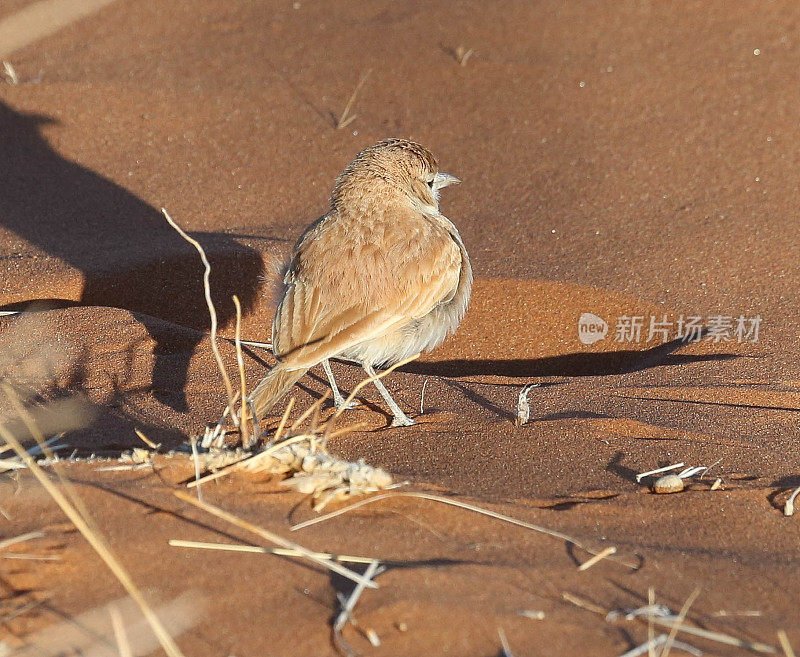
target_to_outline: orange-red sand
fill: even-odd
[[[343,418],[368,428],[333,440],[334,453],[384,467],[395,476],[573,536],[639,563],[635,572],[609,559],[579,573],[588,555],[555,539],[449,507],[411,499],[384,501],[291,535],[313,549],[379,558],[390,566],[355,607],[359,624],[378,633],[378,649],[348,626],[344,638],[363,655],[498,655],[502,627],[515,655],[616,656],[647,640],[646,622],[612,620],[563,600],[565,591],[607,611],[645,605],[649,586],[675,614],[695,587],[702,589],[687,617],[692,625],[777,647],[780,628],[800,651],[800,519],[781,513],[788,491],[800,484],[800,325],[796,310],[800,285],[800,224],[798,218],[800,11],[794,2],[615,2],[259,2],[208,0],[180,3],[122,0],[10,57],[23,85],[0,84],[0,302],[6,309],[48,299],[46,312],[0,320],[3,373],[40,354],[54,354],[51,395],[81,391],[96,407],[92,424],[63,438],[82,453],[116,453],[141,444],[133,429],[170,449],[218,418],[225,396],[211,354],[198,255],[171,230],[158,211],[163,206],[206,247],[213,265],[212,286],[226,337],[233,335],[232,293],[243,299],[245,338],[269,340],[276,267],[304,226],[324,212],[334,178],[359,149],[391,135],[419,140],[465,183],[445,192],[441,208],[460,228],[477,276],[472,306],[459,332],[439,349],[389,377],[388,385],[404,408],[418,416],[424,384],[424,411],[413,428],[392,429],[375,389],[364,388],[361,406]],[[226,542],[258,540],[178,501],[170,492],[194,475],[189,460],[158,457],[155,471],[99,471],[96,463],[66,466],[88,508],[140,587],[153,599],[168,600],[190,590],[199,621],[177,639],[186,656],[332,655],[331,625],[345,581],[286,557],[170,548],[168,539]],[[45,603],[2,624],[0,638],[15,646],[42,629],[123,596],[121,586],[29,475],[0,477],[4,537],[42,529],[45,537],[1,551],[59,557],[55,560],[0,560],[0,614],[46,598]],[[267,479],[233,477],[203,487],[204,499],[286,536],[292,523],[315,515],[307,500]],[[684,345],[646,340],[650,317],[762,317],[758,339]],[[654,496],[635,473],[678,462],[715,467],[682,494]],[[608,322],[608,337],[591,346],[577,340],[580,314],[593,313]],[[326,388],[321,370],[306,377],[297,390],[297,409],[304,409]],[[615,342],[616,321],[625,315],[645,318],[641,341]],[[246,372],[251,387],[273,361],[266,351],[247,349]],[[343,131],[333,124],[365,71],[372,70],[351,110],[358,117]],[[514,426],[519,389],[530,382],[531,419],[523,428]],[[710,655],[740,655],[749,651],[683,636]],[[333,364],[347,391],[362,377],[353,365]],[[475,51],[463,68],[451,53],[460,45]],[[224,343],[225,362],[235,366],[234,347]],[[522,610],[545,613],[540,621],[520,615]]]

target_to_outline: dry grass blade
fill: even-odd
[[[38,531],[34,531],[11,538],[5,539],[0,542],[0,549],[22,542],[38,538],[44,537],[44,532]]]
[[[45,598],[40,600],[36,600],[26,604],[19,608],[1,617],[0,618],[0,623],[5,623],[34,609],[48,601],[50,598]]]
[[[7,559],[38,561],[60,561],[61,557],[57,555],[42,555],[19,553],[8,553],[0,555],[0,558]]]
[[[183,657],[183,654],[146,601],[128,573],[107,545],[102,537],[94,531],[84,517],[49,478],[13,435],[7,431],[5,425],[0,424],[0,435],[25,463],[33,474],[58,505],[111,570],[129,594],[137,603],[148,621],[160,643],[169,657]]]
[[[251,532],[284,548],[295,550],[308,559],[353,581],[359,583],[364,582],[364,586],[377,589],[377,585],[372,582],[368,582],[360,575],[332,561],[317,557],[316,553],[279,535],[243,520],[219,508],[204,502],[199,501],[180,491],[172,491],[175,496],[215,516],[241,528]]]
[[[636,475],[636,481],[640,483],[643,478],[656,474],[658,474],[681,468],[685,466],[684,461],[679,463],[675,464],[640,473]]]
[[[276,429],[273,439],[275,443],[279,442],[285,428],[290,413],[293,407],[295,402],[295,398],[293,396],[289,401],[282,417]]]
[[[655,635],[653,621],[653,611],[655,603],[655,590],[652,586],[648,588],[648,614],[647,612],[648,629],[647,633],[648,639],[648,657],[655,657],[655,645],[654,647],[653,642]]]
[[[566,601],[576,606],[587,610],[588,611],[605,616],[607,615],[607,610],[592,602],[579,597],[571,593],[564,591],[562,594],[562,598]]]
[[[137,429],[134,430],[136,434],[150,449],[154,450],[158,450],[159,445],[155,443],[147,437],[144,433]]]
[[[646,642],[635,647],[619,656],[620,657],[638,657],[646,652],[647,652],[650,657],[655,654],[655,648],[663,644],[667,638],[667,634],[662,634],[657,637],[649,638]]]
[[[510,646],[503,628],[498,628],[498,635],[500,639],[502,648],[502,653],[504,657],[514,657],[512,652]]]
[[[371,69],[368,69],[361,77],[356,87],[348,101],[341,115],[337,121],[335,127],[338,129],[344,129],[357,118],[357,115],[350,116],[349,113],[361,88],[371,73]]]
[[[268,548],[260,546],[227,544],[170,539],[169,546],[202,549],[267,554],[272,554],[281,556],[300,557],[305,556],[296,550],[283,548]],[[368,564],[372,562],[373,558],[317,552],[315,553],[319,558],[348,563],[359,563]]]
[[[789,641],[787,634],[784,630],[779,630],[777,633],[778,639],[782,649],[786,657],[796,657],[795,653]]]
[[[240,377],[240,399],[247,400],[246,387],[246,381],[241,342],[241,305],[237,296],[234,294],[232,298],[234,303],[236,311],[235,342],[237,365]],[[251,441],[250,431],[248,425],[248,404],[244,401],[240,407],[240,421],[241,439],[242,445],[245,449],[249,449],[255,438]],[[258,435],[258,427],[253,426],[253,431]]]
[[[112,604],[109,608],[109,612],[112,620],[112,624],[116,641],[117,641],[118,649],[120,657],[133,657],[133,653],[129,642],[127,636],[121,614],[117,606]]]
[[[192,436],[190,439],[195,473],[195,484],[197,488],[197,498],[202,501],[202,495],[200,485],[200,471],[199,454],[197,448],[197,442],[196,437]]]
[[[203,284],[206,302],[209,310],[211,321],[211,348],[226,388],[231,416],[235,423],[239,422],[233,410],[235,402],[233,388],[221,357],[217,343],[217,333],[218,321],[210,290],[210,279],[211,267],[204,250],[200,243],[190,236],[171,218],[166,209],[162,208],[162,212],[167,221],[179,234],[185,240],[195,247],[200,256],[204,266]]]
[[[13,66],[7,61],[2,61],[5,73],[7,76],[10,84],[15,85],[19,85],[19,79],[17,74]]]
[[[613,546],[609,546],[580,565],[578,568],[579,571],[583,571],[587,570],[600,561],[605,558],[616,553],[617,549]]]
[[[562,540],[583,550],[595,556],[604,552],[590,548],[579,541],[563,533],[500,514],[480,507],[448,498],[421,492],[398,492],[381,494],[358,502],[338,510],[310,520],[294,525],[290,530],[295,531],[346,513],[368,504],[390,498],[408,497],[428,500],[464,509],[490,517]],[[616,557],[609,556],[605,557],[616,561],[632,569],[638,568],[638,564]]]
[[[319,399],[318,399],[296,419],[290,428],[290,432],[293,432],[299,428],[306,419],[318,410],[327,399],[330,393],[327,389]]]
[[[726,645],[733,646],[756,652],[768,654],[774,654],[776,651],[775,647],[765,643],[748,641],[743,639],[718,632],[708,630],[698,627],[687,625],[685,623],[678,626],[678,631],[698,637]],[[656,616],[652,619],[654,624],[667,629],[671,629],[677,626],[677,621]]]
[[[378,560],[372,559],[363,576],[363,582],[358,583],[349,597],[343,607],[336,619],[333,626],[334,632],[341,632],[341,631],[349,618],[363,591],[366,584],[372,582],[372,578],[376,575],[380,563]]]
[[[700,588],[696,588],[688,597],[684,603],[662,649],[660,653],[659,657],[668,657],[669,654],[677,633],[681,628],[690,608],[694,601],[700,593]]]

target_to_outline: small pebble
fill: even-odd
[[[656,480],[653,486],[653,492],[660,494],[680,492],[684,490],[684,481],[678,476],[674,474],[670,474],[661,477]]]

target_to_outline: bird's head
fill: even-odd
[[[435,158],[427,149],[412,141],[401,139],[387,139],[360,152],[352,163],[347,166],[338,179],[332,195],[332,207],[341,209],[348,205],[364,206],[370,200],[394,201],[398,198],[411,203],[414,208],[424,214],[439,214],[439,192],[444,187],[462,182],[455,176],[440,172]]]

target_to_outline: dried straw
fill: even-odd
[[[82,515],[76,507],[49,478],[13,435],[9,432],[4,424],[0,424],[0,435],[25,463],[37,479],[111,570],[128,593],[137,603],[165,651],[169,657],[184,657],[182,653],[132,580],[130,576],[103,539],[91,526],[85,508]],[[43,437],[36,431],[34,435],[39,442]]]
[[[166,209],[162,208],[162,212],[168,222],[179,234],[185,240],[195,247],[199,254],[204,266],[203,282],[205,297],[211,319],[211,347],[220,372],[224,382],[228,397],[229,408],[233,409],[235,404],[233,388],[217,345],[217,331],[218,321],[210,290],[210,279],[211,267],[204,250],[200,243],[190,236],[171,218]],[[235,424],[238,424],[238,419],[233,411],[231,415]]]
[[[562,540],[593,555],[601,554],[604,550],[596,550],[563,533],[497,513],[471,504],[448,498],[421,492],[395,492],[381,494],[355,503],[346,507],[295,525],[290,530],[295,531],[346,513],[368,504],[390,498],[403,497],[409,497],[428,500],[457,507],[490,517]],[[638,564],[610,555],[603,555],[612,560],[616,561],[632,569],[638,568]]]
[[[368,582],[360,575],[330,560],[318,557],[316,553],[279,535],[262,528],[237,517],[215,506],[195,499],[181,491],[173,491],[174,495],[180,499],[234,525],[251,532],[282,547],[296,551],[306,558],[355,582],[359,583],[364,582],[364,586],[377,589],[377,585],[372,582]]]

